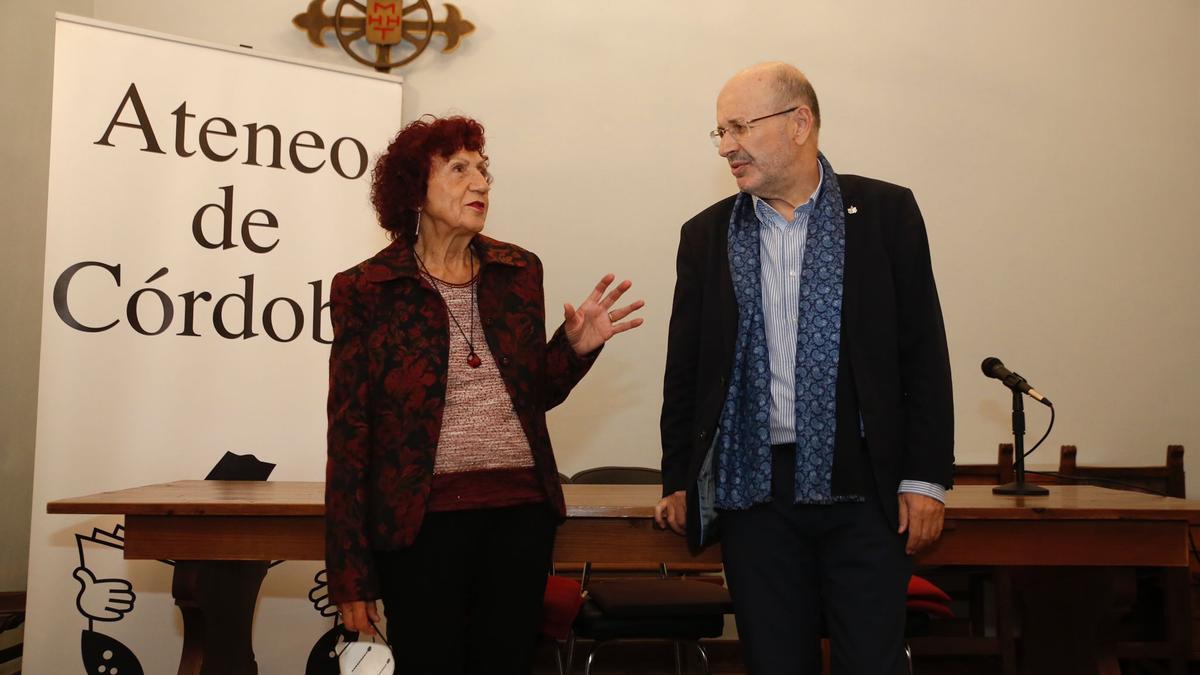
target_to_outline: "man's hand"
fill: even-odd
[[[371,624],[380,620],[374,599],[369,601],[355,601],[344,603],[338,603],[338,609],[346,629],[368,635],[376,635],[375,631]]]
[[[906,554],[912,555],[922,550],[937,540],[942,532],[944,520],[944,505],[938,500],[919,493],[903,492],[898,494],[899,506],[899,533],[909,532],[906,547]]]
[[[686,491],[681,490],[664,497],[655,507],[655,522],[661,528],[669,528],[678,534],[682,535],[686,534]]]

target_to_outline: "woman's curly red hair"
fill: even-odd
[[[441,118],[425,115],[401,129],[375,164],[372,175],[371,200],[381,225],[395,239],[416,240],[417,213],[426,196],[430,169],[434,155],[446,158],[463,149],[483,153],[485,142],[484,128],[477,120],[461,116]]]

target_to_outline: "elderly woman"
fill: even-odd
[[[328,402],[327,563],[331,594],[347,629],[373,634],[377,599],[383,600],[398,673],[529,673],[556,525],[566,513],[546,423],[545,412],[563,401],[613,335],[639,326],[642,319],[623,320],[643,303],[613,307],[631,284],[626,280],[606,294],[614,276],[603,277],[578,309],[565,305],[563,325],[546,340],[542,263],[533,253],[483,235],[491,187],[482,125],[466,117],[425,118],[403,128],[374,167],[372,198],[380,223],[395,241],[375,256],[335,276],[330,293],[334,329]]]

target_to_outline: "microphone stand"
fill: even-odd
[[[1041,496],[1049,494],[1049,490],[1042,486],[1025,482],[1024,447],[1023,437],[1025,432],[1025,418],[1022,392],[1016,388],[1012,388],[1013,402],[1012,422],[1014,441],[1014,459],[1015,481],[992,488],[994,494],[1024,496]]]

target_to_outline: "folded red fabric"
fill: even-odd
[[[547,581],[544,598],[543,617],[540,630],[543,635],[558,640],[565,640],[568,636],[575,619],[584,601],[581,585],[577,580],[561,576],[549,575]]]
[[[947,618],[954,618],[954,612],[947,606],[936,601],[918,598],[908,598],[906,605],[908,612],[922,612],[932,615]]]
[[[931,582],[919,576],[912,575],[909,582],[907,595],[910,599],[917,598],[939,601],[945,603],[952,601],[950,596]]]

